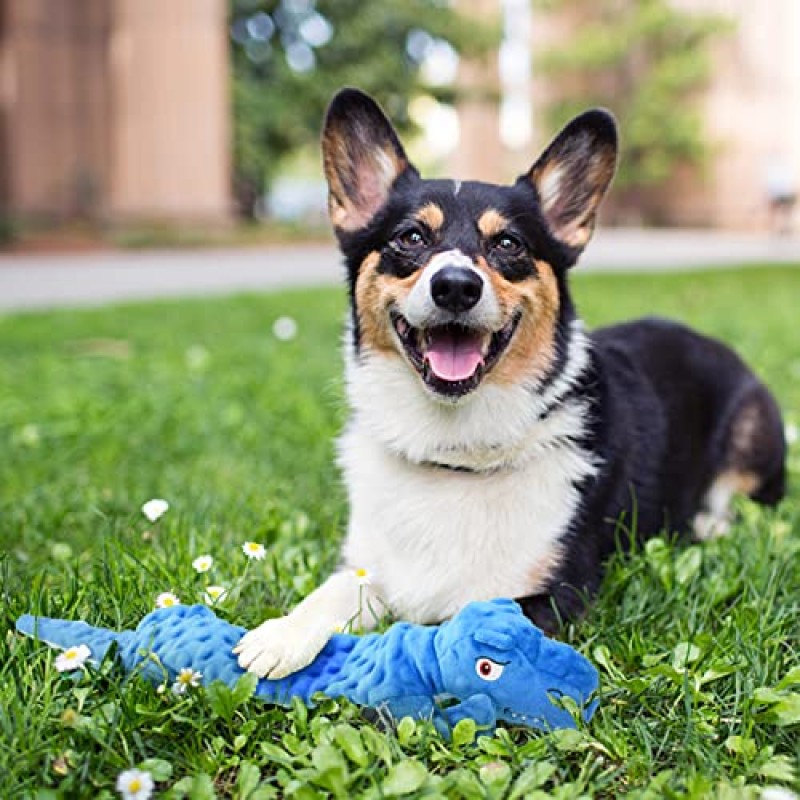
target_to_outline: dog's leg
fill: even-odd
[[[762,504],[773,505],[782,498],[785,490],[785,459],[786,447],[780,411],[771,395],[761,384],[752,383],[733,402],[729,419],[724,429],[723,459],[718,470],[706,492],[701,509],[693,521],[694,535],[697,540],[712,539],[726,534],[733,519],[731,504],[735,494],[743,494]]]
[[[241,667],[262,677],[278,680],[310,664],[335,632],[350,624],[355,628],[372,629],[380,618],[383,607],[379,598],[371,586],[362,584],[353,570],[343,570],[334,574],[286,616],[268,620],[245,635],[232,651],[239,656],[238,661]]]
[[[737,493],[750,494],[758,484],[756,477],[747,473],[739,473],[731,471],[720,475],[715,479],[704,498],[703,509],[695,515],[693,522],[693,529],[695,540],[702,541],[717,538],[727,534],[733,519],[731,504],[734,497]]]

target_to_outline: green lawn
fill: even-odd
[[[380,733],[352,706],[331,701],[314,710],[274,708],[249,700],[234,710],[200,690],[182,699],[123,676],[109,665],[79,678],[54,671],[52,650],[9,633],[0,644],[0,797],[111,797],[120,771],[145,764],[167,797],[232,797],[407,796],[486,798],[517,797],[758,797],[757,785],[799,786],[800,658],[800,491],[773,513],[743,501],[740,520],[729,538],[700,547],[655,540],[642,552],[613,560],[603,593],[587,621],[564,635],[602,671],[602,697],[598,714],[584,730],[548,735],[510,727],[473,745],[468,725],[449,746],[426,724],[403,723],[395,734]],[[339,351],[345,292],[321,290],[227,299],[136,304],[93,311],[0,316],[0,572],[5,630],[24,611],[86,619],[105,626],[132,627],[164,590],[196,603],[208,583],[231,589],[218,613],[247,627],[293,606],[333,567],[346,517],[344,496],[333,462],[333,438],[345,419]],[[575,276],[576,300],[591,325],[648,313],[676,316],[733,344],[773,387],[791,424],[800,424],[800,268],[763,268],[689,275]],[[300,331],[293,341],[278,341],[271,326],[281,314],[296,318]],[[154,525],[138,509],[152,497],[167,497],[172,508]],[[269,558],[249,563],[240,550],[245,539],[264,543]],[[190,562],[203,553],[216,559],[211,572],[197,575]],[[800,445],[794,445],[789,460],[796,488],[800,464]]]

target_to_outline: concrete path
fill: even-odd
[[[80,254],[0,254],[0,311],[87,306],[116,301],[204,295],[221,295],[245,291],[264,291],[276,288],[336,284],[344,277],[340,258],[332,246],[310,245],[228,250],[220,249],[152,251],[109,251]],[[652,231],[629,229],[599,230],[581,262],[580,268],[593,271],[683,270],[761,262],[800,263],[800,237],[770,237],[762,235],[688,231]]]

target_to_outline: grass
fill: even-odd
[[[630,557],[614,557],[600,598],[589,618],[564,636],[595,661],[602,675],[602,702],[593,722],[578,731],[547,734],[512,727],[474,743],[469,725],[448,745],[427,724],[404,721],[394,733],[379,732],[349,704],[330,700],[314,710],[269,707],[243,698],[199,691],[179,700],[107,665],[77,678],[54,671],[52,650],[9,633],[0,642],[0,797],[112,797],[117,774],[135,765],[151,770],[164,797],[364,797],[413,796],[481,798],[522,797],[750,798],[764,785],[798,786],[800,679],[798,592],[800,585],[800,494],[795,487],[777,512],[742,502],[739,521],[727,539],[701,546],[656,539]],[[170,589],[187,602],[198,601],[207,582],[234,587],[218,613],[248,627],[290,608],[333,568],[346,517],[343,491],[333,464],[333,438],[345,419],[338,347],[345,292],[321,290],[215,300],[159,303],[0,317],[0,580],[4,629],[25,611],[89,620],[95,624],[130,628],[152,607],[156,594]],[[773,388],[792,424],[800,423],[800,340],[796,334],[800,269],[764,268],[688,275],[576,276],[575,293],[585,317],[593,325],[644,313],[677,316],[734,344]],[[297,319],[300,335],[286,343],[271,335],[271,322],[285,313]],[[169,498],[171,510],[153,525],[138,509],[150,497]],[[269,558],[248,564],[239,547],[247,539],[265,543]],[[198,576],[190,562],[203,552],[215,556],[214,570]],[[796,487],[800,450],[795,444],[789,459]]]

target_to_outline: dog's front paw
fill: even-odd
[[[313,661],[329,640],[333,632],[330,626],[310,624],[289,616],[268,620],[245,635],[232,651],[238,655],[238,662],[241,667],[259,676],[275,680],[285,677],[305,667]]]

